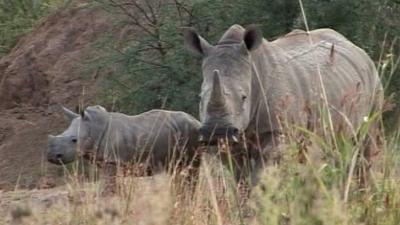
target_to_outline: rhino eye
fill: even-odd
[[[247,97],[246,95],[242,95],[242,101],[244,101],[248,98]]]

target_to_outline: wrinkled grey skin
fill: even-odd
[[[124,163],[146,163],[146,167],[153,169],[165,168],[173,157],[189,162],[194,156],[197,143],[198,131],[201,123],[191,116],[183,112],[178,112],[162,110],[153,110],[134,116],[128,116],[124,114],[107,112],[102,106],[89,106],[81,116],[63,107],[65,115],[71,122],[69,127],[62,134],[55,136],[49,136],[48,161],[56,164],[69,163],[75,160],[78,155],[86,156],[90,155],[95,156],[97,160],[103,161],[109,163],[115,163],[119,162]]]
[[[335,130],[348,134],[359,127],[364,117],[369,115],[370,110],[379,110],[382,104],[382,86],[373,62],[365,52],[353,44],[340,34],[330,29],[320,29],[311,31],[309,35],[304,31],[296,30],[272,42],[266,41],[254,26],[246,29],[238,25],[232,25],[225,33],[216,45],[212,46],[192,29],[186,30],[184,34],[185,44],[190,51],[203,58],[202,68],[203,80],[201,89],[200,116],[202,124],[200,140],[212,142],[219,137],[227,137],[233,142],[239,142],[241,137],[246,136],[247,153],[258,167],[266,161],[273,159],[278,148],[279,140],[278,136],[282,132],[281,121],[288,122],[312,129],[319,125],[320,117],[319,113],[325,96],[328,103]],[[321,88],[321,77],[324,88]]]

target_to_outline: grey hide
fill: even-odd
[[[194,159],[198,133],[200,122],[191,116],[183,112],[160,110],[153,110],[134,116],[128,116],[124,114],[108,112],[101,106],[90,106],[80,115],[76,114],[65,108],[64,111],[66,116],[71,122],[69,127],[62,134],[55,136],[49,136],[48,161],[55,164],[68,163],[74,161],[79,155],[95,157],[98,160],[110,163],[134,163],[138,162],[142,163],[146,163],[146,168],[151,167],[151,169],[159,168],[168,166],[172,159],[176,161],[187,163]]]
[[[232,142],[238,142],[241,137],[245,136],[247,141],[247,147],[254,151],[249,153],[257,162],[271,158],[271,153],[279,141],[277,137],[282,131],[282,124],[296,124],[310,129],[314,129],[321,124],[320,109],[327,103],[332,118],[334,130],[349,135],[359,127],[364,118],[368,116],[371,110],[380,110],[383,100],[382,86],[373,62],[367,54],[336,31],[329,29],[320,29],[314,30],[309,33],[300,30],[296,30],[274,41],[270,42],[263,38],[258,29],[252,26],[245,29],[239,25],[233,25],[225,33],[215,46],[210,44],[192,29],[187,29],[184,34],[186,48],[203,58],[202,68],[203,82],[201,88],[200,117],[202,124],[200,140],[207,140],[211,143],[220,136],[228,136]]]

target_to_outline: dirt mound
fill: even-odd
[[[46,162],[45,154],[47,134],[60,132],[66,125],[59,106],[61,104],[74,108],[84,92],[85,103],[93,103],[99,86],[99,80],[87,75],[83,75],[79,67],[85,59],[90,56],[91,44],[103,34],[112,28],[109,20],[103,11],[80,2],[59,10],[45,19],[33,29],[31,33],[19,41],[15,48],[7,55],[0,59],[0,189],[11,189],[17,184],[21,187],[35,187],[38,177],[48,171],[53,173],[55,169]]]

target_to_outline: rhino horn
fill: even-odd
[[[239,143],[239,142],[238,138],[234,135],[232,137],[232,141],[235,143]]]
[[[213,85],[212,89],[211,96],[209,103],[210,108],[214,108],[217,107],[219,108],[225,106],[225,102],[223,90],[223,84],[221,84],[219,72],[218,70],[214,70],[213,79]]]
[[[70,110],[63,106],[62,107],[62,108],[64,112],[65,117],[70,121],[71,121],[79,116],[79,115]]]

